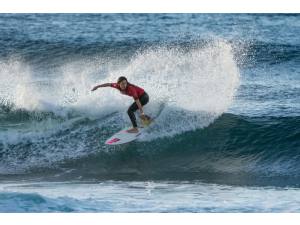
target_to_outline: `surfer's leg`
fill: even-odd
[[[137,104],[135,102],[129,107],[127,112],[132,123],[133,127],[137,127],[136,118],[134,113],[138,108]]]
[[[129,107],[127,112],[134,128],[138,127],[137,126],[136,117],[134,113],[138,108],[137,104],[135,102]],[[149,102],[149,97],[147,93],[145,92],[139,99],[143,107],[145,105]]]

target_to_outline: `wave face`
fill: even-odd
[[[94,125],[95,121],[84,119],[76,122],[70,127],[61,130],[47,137],[35,137],[34,141],[24,140],[17,144],[8,144],[1,153],[1,165],[5,165],[1,170],[1,177],[6,178],[22,176],[29,177],[42,177],[55,180],[76,179],[83,180],[97,179],[145,180],[149,179],[168,180],[203,180],[207,182],[212,182],[241,185],[270,185],[283,186],[288,185],[297,186],[299,182],[299,163],[300,157],[299,146],[299,129],[300,117],[284,117],[280,118],[268,117],[252,118],[228,114],[224,114],[207,127],[170,136],[132,143],[127,145],[112,147],[103,146],[103,142],[111,133],[111,127],[103,124],[100,128]]]
[[[100,15],[62,14],[53,15],[27,14],[1,14],[0,22],[9,25],[0,27],[0,128],[0,178],[7,179],[33,178],[60,181],[65,179],[94,180],[148,180],[198,180],[239,185],[252,185],[299,186],[299,117],[300,113],[299,60],[299,32],[295,27],[300,15],[271,15],[173,14],[132,14],[127,15],[115,14]],[[129,81],[144,88],[150,96],[150,101],[145,108],[146,113],[156,117],[154,126],[137,141],[127,145],[111,147],[103,144],[108,137],[130,123],[126,111],[132,100],[109,88],[98,90],[92,93],[91,88],[97,83],[112,82],[122,75],[127,77]]]

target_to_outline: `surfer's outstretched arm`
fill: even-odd
[[[91,91],[94,91],[98,89],[98,88],[105,87],[111,87],[111,83],[103,83],[105,84],[101,84],[94,87],[93,88]]]

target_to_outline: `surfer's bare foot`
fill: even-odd
[[[126,131],[129,133],[138,133],[138,128],[134,127],[128,130]]]

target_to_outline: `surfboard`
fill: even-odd
[[[123,129],[112,136],[105,141],[105,144],[110,145],[118,145],[127,143],[132,141],[138,138],[142,133],[144,129],[145,128],[139,128],[139,132],[137,133],[128,133],[127,130],[131,128],[128,128],[130,127]]]
[[[128,143],[133,141],[137,139],[148,127],[153,121],[153,119],[149,119],[149,121],[141,123],[143,124],[143,127],[139,127],[138,130],[140,130],[136,133],[131,133],[127,132],[128,128],[123,129],[116,133],[105,141],[105,144],[110,145],[118,145]]]

